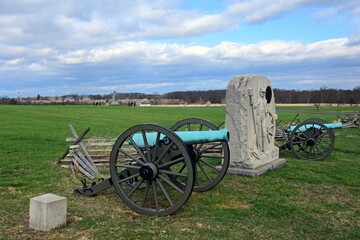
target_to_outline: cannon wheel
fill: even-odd
[[[331,153],[333,149],[334,145],[334,137],[329,128],[328,128],[323,124],[319,122],[307,122],[305,121],[294,128],[290,135],[290,146],[291,150],[296,157],[301,159],[308,160],[323,160],[328,157]]]
[[[226,173],[229,166],[229,159],[230,157],[228,144],[225,142],[213,142],[215,143],[197,144],[193,144],[187,147],[192,151],[192,157],[194,165],[195,175],[195,182],[194,191],[206,191],[214,187],[222,180]],[[202,131],[216,130],[220,129],[210,122],[202,119],[194,118],[190,118],[179,121],[175,125],[170,128],[175,131]],[[180,186],[185,184],[175,180],[178,178],[173,178],[174,182],[175,183]]]
[[[185,204],[193,191],[194,181],[194,171],[190,155],[188,149],[181,139],[171,130],[156,124],[141,124],[130,128],[121,134],[114,144],[111,154],[110,161],[110,172],[114,187],[121,198],[127,205],[135,211],[142,214],[163,216],[173,214]],[[182,180],[185,184],[183,188],[176,186],[169,178],[169,176],[176,176]],[[134,134],[139,134],[143,146],[134,140]],[[152,143],[147,134],[152,133],[156,138]],[[183,168],[183,172],[179,173],[179,168]]]
[[[329,123],[325,120],[320,118],[310,118],[303,121],[304,122],[310,123],[314,122],[318,122],[324,124]],[[330,131],[335,141],[335,133],[334,129],[329,128]]]

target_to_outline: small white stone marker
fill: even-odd
[[[67,206],[67,198],[55,195],[56,194],[45,194],[40,196],[34,197],[30,199],[30,216],[29,221],[30,227],[37,230],[48,231],[59,226],[66,224]]]

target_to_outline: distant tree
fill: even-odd
[[[304,96],[306,96],[306,103],[310,103],[313,97],[314,91],[315,90],[307,90],[305,91],[304,92]]]
[[[357,96],[357,104],[360,104],[360,85],[356,87],[352,90],[354,91],[356,96]]]
[[[17,103],[16,99],[12,98],[11,100],[10,98],[9,104],[12,105],[16,105]]]
[[[0,100],[0,104],[7,104],[9,101],[9,97],[7,96],[2,96]]]
[[[324,103],[326,93],[327,89],[327,88],[328,87],[324,86],[322,87],[321,87],[319,92],[320,94],[320,102],[323,103]]]
[[[36,98],[36,100],[41,100],[41,97],[39,93]]]

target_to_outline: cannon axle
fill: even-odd
[[[141,177],[145,180],[151,180],[155,179],[158,175],[158,168],[156,164],[152,163],[146,163],[145,165],[140,168],[139,173]]]
[[[131,127],[122,133],[115,142],[110,157],[110,178],[94,184],[73,190],[78,194],[86,196],[93,196],[108,188],[113,186],[120,197],[131,209],[142,214],[162,216],[172,214],[179,210],[187,201],[193,190],[200,191],[206,191],[218,184],[225,174],[229,164],[229,151],[227,143],[229,136],[227,129],[220,130],[207,121],[198,119],[186,119],[174,125],[171,129],[155,124],[142,124]]]

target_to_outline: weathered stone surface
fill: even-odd
[[[278,158],[271,162],[269,162],[264,165],[258,167],[254,169],[237,167],[229,167],[227,173],[230,174],[237,175],[250,176],[258,176],[268,171],[273,171],[279,168],[281,168],[285,166],[286,164],[286,160],[283,158]]]
[[[54,194],[45,194],[40,196],[36,197],[30,199],[30,216],[29,221],[30,227],[37,230],[48,231],[59,226],[66,224],[67,204],[67,199],[64,197],[58,196]]]
[[[275,131],[276,126],[275,121],[277,117],[275,110],[275,101],[271,83],[266,77],[257,75],[241,75],[232,79],[227,86],[226,101],[226,127],[230,133],[230,139],[229,143],[230,153],[230,168],[240,168],[253,170],[266,168],[265,165],[274,164],[279,157],[279,150],[275,145]],[[284,165],[282,160],[274,165]],[[241,172],[240,170],[235,172]]]

